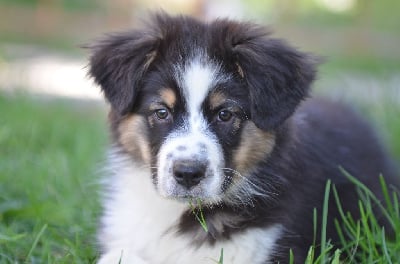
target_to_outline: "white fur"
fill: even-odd
[[[183,127],[169,136],[162,145],[158,155],[158,189],[161,194],[168,197],[179,195],[195,196],[206,200],[211,197],[214,203],[218,201],[221,190],[221,186],[223,182],[223,173],[221,169],[224,165],[224,160],[221,148],[215,135],[210,132],[206,121],[201,110],[201,106],[210,91],[222,78],[223,74],[219,71],[219,67],[204,58],[199,56],[190,61],[188,64],[175,67],[175,76],[186,100],[188,115]],[[172,171],[172,167],[175,161],[189,159],[198,161],[208,165],[206,176],[199,184],[189,191],[186,190],[176,183]],[[185,151],[180,151],[178,147],[185,147]]]
[[[226,78],[222,72],[220,67],[211,61],[207,59],[207,56],[203,55],[204,56],[195,57],[177,74],[180,87],[182,88],[184,92],[190,118],[190,124],[193,129],[204,129],[203,125],[206,124],[202,115],[201,108],[202,104],[206,98],[211,89]],[[198,122],[201,120],[204,122]]]
[[[167,138],[165,142],[160,149],[158,157],[158,188],[161,195],[168,197],[172,197],[176,195],[185,193],[190,196],[195,196],[204,200],[211,198],[214,200],[220,195],[223,178],[221,174],[221,168],[224,166],[222,152],[217,142],[212,135],[205,134],[200,131],[191,131],[191,133],[187,133],[180,135],[175,133]],[[176,160],[184,160],[186,159],[194,159],[198,161],[204,161],[209,164],[206,173],[207,176],[196,186],[190,190],[186,190],[177,184],[173,176],[172,168],[173,164]],[[178,148],[183,145],[186,149],[185,151],[179,151]],[[173,158],[167,158],[169,153],[173,154]],[[204,149],[201,150],[202,146],[200,144],[204,144]]]
[[[219,258],[221,247],[224,251],[224,263],[235,264],[251,263],[255,264],[264,262],[272,252],[276,241],[282,232],[282,227],[278,224],[267,229],[255,228],[245,230],[232,236],[230,240],[216,243],[212,246],[206,244],[199,247],[191,245],[191,238],[187,235],[177,234],[175,228],[178,220],[183,212],[189,208],[187,204],[163,198],[157,194],[153,184],[149,168],[140,167],[122,154],[110,154],[110,171],[112,176],[105,184],[110,187],[109,195],[105,200],[105,213],[102,219],[102,229],[99,238],[101,244],[105,250],[98,264],[111,264],[115,263],[134,264],[161,264],[214,263]]]

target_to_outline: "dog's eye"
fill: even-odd
[[[162,120],[167,119],[169,115],[169,111],[167,109],[163,108],[161,109],[159,109],[155,111],[155,115],[160,119]]]
[[[230,120],[231,119],[233,115],[232,112],[229,111],[225,109],[218,112],[218,121],[226,122]]]

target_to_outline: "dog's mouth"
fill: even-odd
[[[169,198],[175,199],[177,200],[186,202],[192,200],[199,200],[197,199],[206,200],[210,200],[214,199],[219,195],[210,193],[204,188],[204,184],[200,184],[197,186],[192,187],[191,189],[187,189],[183,187],[178,184],[176,184],[174,188],[167,194],[165,195]]]
[[[166,192],[162,190],[161,195],[169,199],[173,199],[185,203],[201,202],[200,205],[208,206],[212,206],[224,203],[228,203],[238,205],[243,205],[252,204],[255,196],[263,195],[267,195],[267,193],[262,192],[257,185],[250,180],[243,176],[237,176],[238,173],[232,169],[221,169],[221,175],[210,175],[205,178],[196,185],[190,188],[181,185],[175,181],[171,188]]]
[[[216,168],[210,168],[209,166],[205,166],[198,162],[183,162],[171,167],[167,174],[159,175],[157,184],[157,189],[160,195],[167,199],[175,200],[184,203],[189,203],[193,201],[201,200],[203,204],[209,206],[222,203],[227,200],[232,200],[232,196],[236,195],[236,189],[241,186],[241,181],[240,179],[245,177],[238,177],[235,170],[222,167]],[[242,201],[246,200],[250,197],[237,198]]]
[[[189,203],[193,201],[201,201],[205,204],[209,204],[218,203],[221,199],[223,192],[221,185],[216,183],[217,180],[214,179],[215,176],[211,176],[205,178],[197,184],[193,186],[188,187],[179,183],[170,177],[170,179],[164,184],[159,187],[158,191],[163,197],[185,203]]]
[[[180,202],[192,204],[197,204],[197,201],[202,201],[206,200],[202,197],[197,197],[190,195],[179,195],[175,197],[174,198],[174,199]],[[200,202],[203,203],[205,202]]]

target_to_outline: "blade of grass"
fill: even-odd
[[[356,235],[356,230],[352,227],[355,225],[351,225],[348,218],[343,210],[337,190],[335,186],[332,187],[334,188],[332,188],[334,196],[341,219],[352,235]]]
[[[322,224],[321,235],[321,262],[319,262],[325,264],[326,244],[326,234],[327,222],[329,202],[329,198],[331,182],[329,179],[326,184],[325,191],[323,206]]]
[[[195,207],[192,202],[192,200],[189,200],[189,205],[191,209],[191,210],[194,215],[196,219],[200,224],[205,232],[208,232],[208,228],[203,212],[201,204],[201,200],[199,199],[198,198],[197,203],[199,207],[198,210]],[[199,212],[198,214],[197,210]],[[199,213],[200,213],[200,215],[199,217]]]
[[[327,246],[325,248],[324,254],[319,255],[315,260],[315,261],[311,263],[319,264],[322,264],[329,263],[329,258],[327,258],[327,257],[329,253],[333,248],[333,246],[329,243],[327,243]]]
[[[29,262],[29,260],[40,239],[41,237],[44,233],[48,226],[49,225],[45,224],[43,226],[37,235],[25,259],[25,262]]]
[[[12,237],[0,234],[0,244],[9,242],[13,242],[21,239],[25,237],[26,235],[24,232],[23,234],[19,234],[12,236]]]
[[[356,236],[350,241],[346,243],[347,247],[352,248],[352,252],[347,256],[349,256],[349,260],[345,263],[356,263],[355,258],[359,248],[360,239],[361,233],[360,222],[358,221],[356,225]]]
[[[395,228],[395,224],[393,220],[390,216],[390,215],[386,209],[379,200],[372,192],[369,188],[357,179],[351,175],[345,170],[341,167],[339,167],[339,168],[344,175],[354,184],[358,187],[365,192],[365,194],[369,196],[376,204],[387,219],[388,221],[391,225],[394,230]]]
[[[334,221],[335,225],[339,238],[339,240],[342,246],[343,246],[342,250],[346,252],[347,255],[350,255],[350,248],[352,248],[344,245],[347,245],[347,240],[346,240],[342,230],[342,228],[338,219],[335,219]]]
[[[340,264],[340,257],[341,253],[340,249],[336,249],[338,250],[335,250],[334,257],[331,263],[332,264]]]
[[[223,264],[223,257],[224,253],[223,252],[223,248],[221,248],[219,262],[218,260],[218,264]]]
[[[352,263],[358,250],[359,246],[361,232],[360,229],[360,221],[355,222],[352,217],[350,213],[345,213],[342,206],[337,189],[334,184],[332,188],[334,197],[338,210],[340,217],[341,225],[338,220],[335,220],[336,229],[338,233],[342,246],[342,250],[347,251],[346,255],[348,256],[350,260],[348,263]],[[346,239],[343,232],[342,225],[347,235],[350,239]]]
[[[312,245],[309,249],[309,251],[308,251],[305,263],[314,263],[315,249],[314,245],[313,247]]]
[[[362,243],[363,248],[365,252],[370,252],[370,254],[368,254],[369,262],[370,263],[374,262],[372,256],[376,254],[378,252],[375,252],[375,247],[373,246],[374,242],[372,234],[370,228],[368,224],[368,220],[362,201],[359,201],[360,217],[361,223],[364,236],[366,239],[366,244]]]
[[[386,207],[391,215],[392,213],[393,215],[394,211],[392,201],[391,201],[388,189],[385,181],[382,175],[380,175],[379,178],[382,191],[386,203]]]
[[[392,216],[396,219],[399,219],[400,217],[399,202],[399,198],[397,193],[395,192],[392,193],[393,199],[394,215]]]
[[[313,244],[311,244],[315,247],[316,242],[317,230],[317,224],[318,226],[317,219],[317,212],[316,208],[314,208],[313,213]]]
[[[294,255],[292,249],[290,249],[289,254],[289,264],[294,264]]]
[[[390,257],[386,243],[385,229],[386,228],[382,227],[382,249],[384,254],[383,255],[385,258],[386,263],[391,264],[392,264],[391,257]]]

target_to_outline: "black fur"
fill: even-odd
[[[151,54],[156,51],[156,58],[162,57],[167,63],[172,64],[178,59],[183,61],[197,51],[190,49],[197,46],[205,47],[212,58],[223,62],[230,70],[237,64],[245,71],[244,81],[249,88],[252,120],[261,128],[265,130],[275,128],[284,120],[291,115],[301,100],[305,98],[308,93],[309,87],[314,78],[316,59],[311,56],[293,49],[281,40],[269,38],[266,30],[253,24],[239,23],[227,20],[219,20],[209,26],[187,17],[178,17],[170,20],[167,15],[154,15],[154,24],[147,30],[128,32],[109,37],[91,47],[93,54],[90,61],[90,73],[101,87],[110,103],[122,114],[126,113],[133,106],[140,83],[147,68],[145,66]],[[164,70],[168,69],[168,65],[160,65]]]
[[[99,84],[108,100],[112,106],[118,113],[123,114],[127,113],[132,107],[135,101],[137,92],[137,87],[139,86],[146,68],[145,67],[146,62],[151,51],[155,49],[157,43],[156,38],[144,32],[138,31],[136,32],[128,32],[124,34],[116,34],[104,39],[89,47],[92,51],[94,55],[90,58],[90,73],[94,78],[97,84]]]
[[[344,105],[323,100],[312,99],[302,102],[307,96],[310,86],[315,77],[316,60],[310,55],[297,51],[281,40],[271,38],[265,30],[253,24],[219,20],[208,24],[186,17],[170,17],[162,14],[153,16],[153,22],[148,29],[123,33],[109,37],[92,47],[93,53],[90,62],[90,73],[101,87],[117,116],[121,116],[131,112],[141,113],[141,103],[146,93],[159,84],[171,87],[179,92],[179,88],[169,76],[173,75],[171,66],[192,56],[198,46],[204,48],[211,59],[221,64],[222,68],[232,76],[230,86],[219,88],[229,95],[243,101],[245,115],[261,129],[276,134],[276,143],[272,153],[254,167],[248,177],[262,189],[275,195],[253,197],[252,204],[237,206],[222,203],[203,210],[209,227],[209,233],[205,235],[190,212],[182,216],[179,230],[182,235],[196,235],[193,243],[199,245],[227,239],[249,227],[266,227],[280,222],[285,229],[274,250],[273,262],[288,263],[289,248],[294,250],[295,263],[302,263],[313,240],[313,208],[322,213],[322,203],[326,181],[330,178],[338,190],[345,209],[357,216],[357,199],[353,185],[342,174],[340,167],[357,177],[380,197],[378,177],[382,173],[390,184],[397,184],[393,168],[385,151],[368,125],[356,114]],[[337,243],[337,236],[331,221],[339,216],[335,205],[331,200],[329,214],[328,237]],[[152,135],[152,150],[156,153],[167,131],[163,131],[162,135]],[[227,157],[237,142],[224,146]],[[232,137],[233,142],[241,137]]]
[[[269,34],[265,29],[252,24],[240,23],[235,23],[230,21],[222,20],[210,25],[211,43],[210,53],[224,54],[217,58],[225,62],[233,63],[236,62],[242,69],[244,73],[244,80],[249,89],[251,105],[251,116],[256,125],[264,130],[276,128],[284,120],[292,114],[299,103],[307,95],[311,83],[314,79],[315,73],[316,58],[307,54],[298,51],[289,46],[282,40],[269,38]]]

